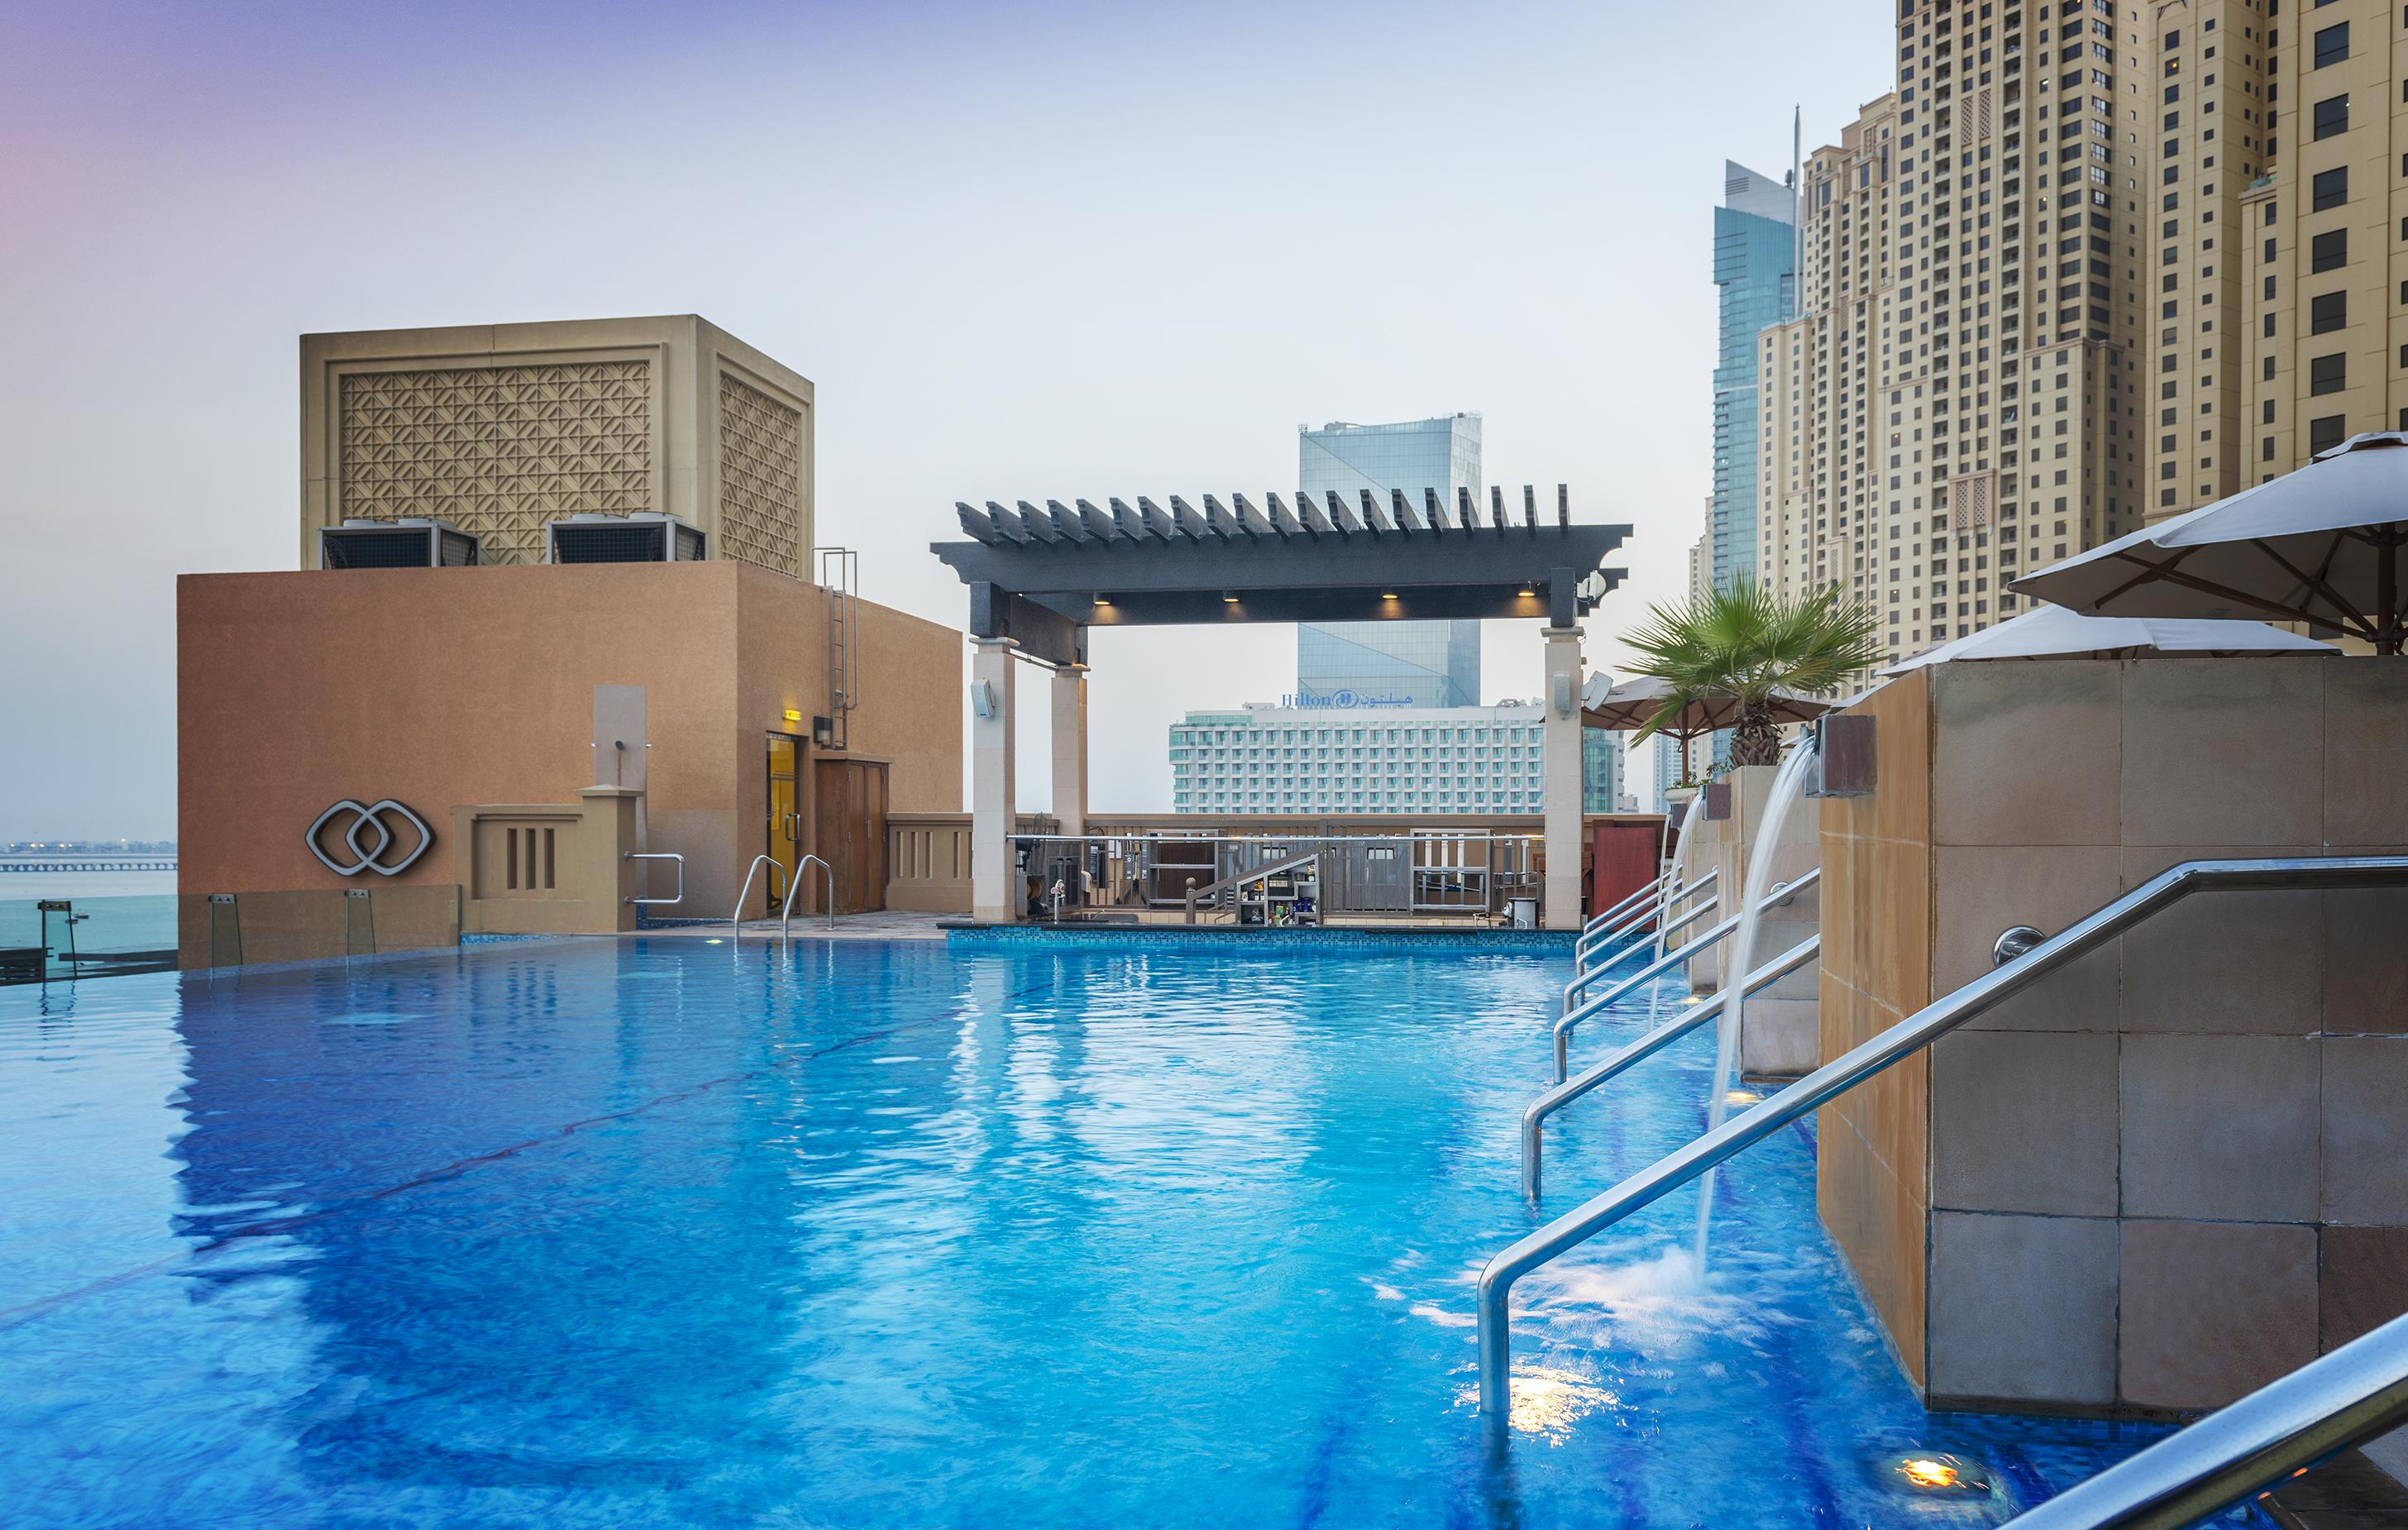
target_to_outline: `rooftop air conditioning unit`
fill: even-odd
[[[580,514],[546,524],[547,562],[562,564],[700,561],[706,557],[707,538],[702,531],[676,516],[659,512],[638,512],[624,517],[595,513]]]
[[[408,518],[392,521],[349,519],[337,527],[322,527],[319,534],[321,569],[450,566],[473,566],[480,563],[480,539],[443,520]]]

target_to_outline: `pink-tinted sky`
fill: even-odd
[[[924,544],[951,534],[953,500],[1256,492],[1293,485],[1297,423],[1484,411],[1490,480],[1571,483],[1576,515],[1634,522],[1631,586],[1591,622],[1593,662],[1678,579],[1710,480],[1711,232],[1725,157],[1784,169],[1793,100],[1817,143],[1887,81],[1888,8],[1880,4],[1671,6],[999,6],[29,5],[0,0],[0,836],[173,833],[173,576],[181,571],[291,566],[297,500],[296,336],[305,331],[698,310],[815,379],[821,540],[862,547],[867,595],[958,625],[965,602]],[[1107,809],[1168,806],[1163,727],[1182,709],[1274,697],[1293,681],[1292,628],[1104,635],[1096,644],[1094,800]],[[1491,624],[1488,695],[1536,693],[1536,633]]]

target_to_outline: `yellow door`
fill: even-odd
[[[801,740],[793,736],[770,735],[767,740],[767,852],[775,863],[770,881],[770,909],[773,913],[783,901],[801,859],[802,822],[798,768]]]

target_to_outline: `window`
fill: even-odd
[[[2348,127],[2348,96],[2344,94],[2319,101],[2315,105],[2313,139],[2318,140],[2345,132]]]
[[[2346,324],[2346,292],[2335,292],[2315,296],[2311,301],[2311,334],[2322,334],[2341,329]]]
[[[2311,395],[2318,395],[2342,391],[2345,386],[2345,353],[2333,353],[2311,359],[2310,365]]]
[[[2349,55],[2349,29],[2347,21],[2315,31],[2314,35],[2314,67],[2319,69],[2345,60]]]
[[[2339,445],[2344,437],[2344,416],[2335,415],[2311,421],[2309,426],[2309,447],[2312,455]]]
[[[2344,205],[2348,199],[2348,173],[2346,165],[2316,173],[2312,181],[2312,211],[2320,211]]]
[[[2334,230],[2315,236],[2311,242],[2311,273],[2339,268],[2346,263],[2346,230]]]

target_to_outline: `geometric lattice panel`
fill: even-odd
[[[720,379],[720,475],[719,554],[798,578],[803,577],[801,475],[803,448],[801,413],[723,370]]]
[[[342,518],[438,517],[480,536],[484,563],[540,563],[545,522],[581,512],[626,513],[652,509],[651,365],[642,359],[344,374],[341,379],[339,450]]]

